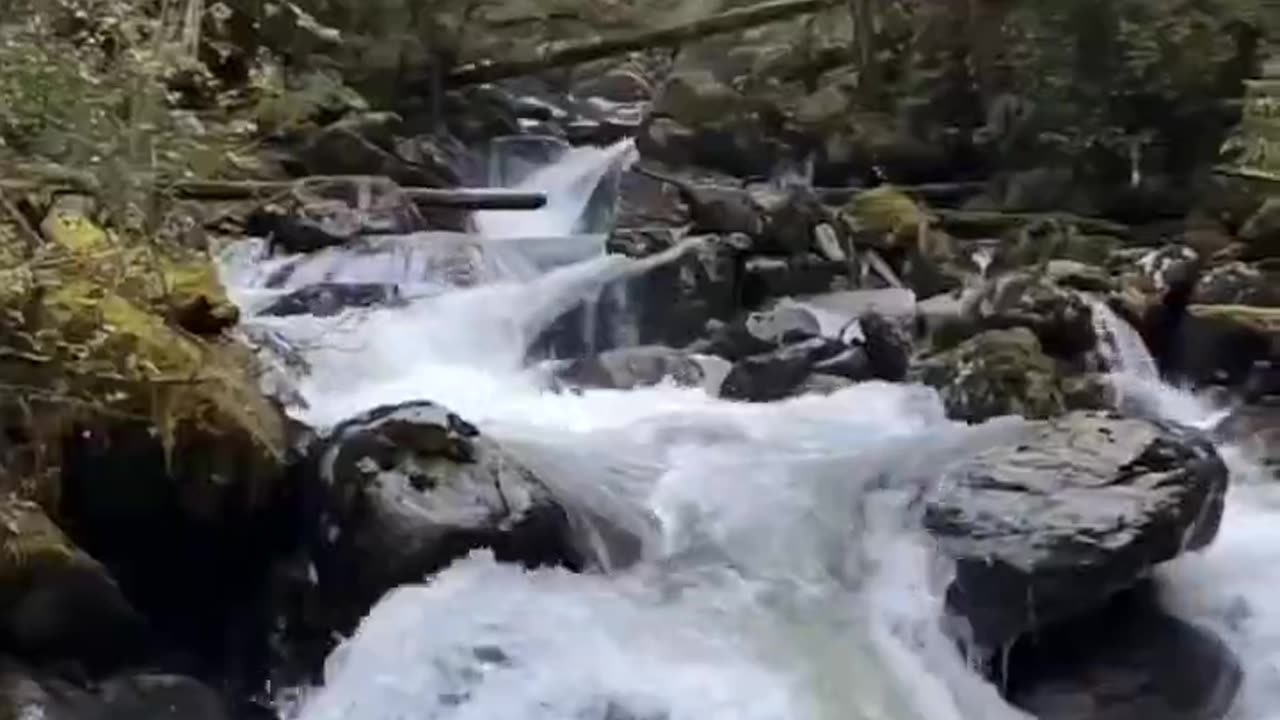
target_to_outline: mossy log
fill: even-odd
[[[801,15],[815,13],[840,4],[841,0],[770,0],[752,6],[734,9],[678,25],[624,35],[544,46],[535,57],[506,61],[481,61],[462,65],[449,73],[445,82],[454,86],[490,82],[588,62],[627,53],[655,48],[672,47],[714,35],[735,32]]]

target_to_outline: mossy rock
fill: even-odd
[[[887,185],[860,192],[853,196],[843,208],[843,215],[851,230],[860,235],[878,235],[889,239],[889,244],[894,244],[900,239],[915,237],[931,220],[930,215],[906,193]]]
[[[154,243],[130,243],[125,239],[105,230],[92,219],[92,201],[80,196],[66,195],[58,197],[39,228],[43,237],[76,268],[77,274],[96,279],[124,297],[155,310],[185,329],[198,334],[215,334],[236,324],[239,318],[238,308],[227,297],[213,264],[201,254]]]
[[[82,551],[54,524],[38,504],[9,494],[0,497],[0,636],[5,643],[7,653],[35,661],[74,660],[78,662],[111,663],[128,659],[130,649],[141,640],[142,622],[104,566]]]
[[[953,349],[924,360],[913,373],[918,380],[937,389],[951,418],[971,422],[980,422],[997,416],[1018,415],[1028,418],[1047,418],[1062,414],[1067,407],[1055,363],[1043,351],[1035,335],[1026,328],[985,331]]]

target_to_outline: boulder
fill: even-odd
[[[490,548],[499,560],[531,566],[554,564],[578,568],[586,561],[572,534],[568,513],[534,474],[490,439],[457,416],[430,402],[414,402],[373,409],[341,424],[319,442],[312,454],[319,485],[319,510],[310,521],[319,591],[330,617],[327,626],[348,631],[383,593],[400,584],[420,581],[476,548]]]
[[[786,297],[818,294],[849,289],[855,284],[850,275],[850,264],[846,261],[832,261],[815,254],[808,254],[786,257],[753,256],[744,261],[742,289],[744,305],[759,306],[780,298]]]
[[[1238,232],[1238,237],[1248,243],[1248,256],[1254,258],[1263,258],[1280,256],[1280,198],[1271,197],[1267,199],[1255,213],[1248,218]]]
[[[1208,631],[1167,614],[1156,602],[1151,589],[1142,588],[1117,595],[1105,608],[1040,631],[1016,642],[1005,664],[1009,673],[1001,684],[1011,702],[1041,720],[1145,720],[1151,717],[1172,720],[1219,720],[1228,716],[1245,677],[1240,663],[1226,643]]]
[[[398,286],[373,283],[322,283],[299,288],[273,301],[258,314],[268,316],[310,315],[318,317],[329,317],[350,308],[366,308],[396,306],[405,303]]]
[[[988,450],[948,469],[926,499],[925,526],[938,542],[941,553],[955,562],[956,574],[947,591],[948,610],[968,629],[964,632],[977,647],[995,651],[1025,633],[1102,606],[1114,594],[1133,586],[1157,564],[1210,543],[1218,532],[1229,472],[1209,440],[1198,432],[1168,423],[1125,418],[1110,413],[1076,412],[1050,420],[1030,422],[1019,441]]]
[[[1210,269],[1200,275],[1191,298],[1192,304],[1211,305],[1236,305],[1270,307],[1280,307],[1280,269],[1239,262],[1231,262]]]
[[[684,190],[690,208],[692,232],[706,234],[725,234],[740,233],[752,238],[759,238],[765,231],[765,217],[762,208],[758,207],[750,193],[739,187],[699,185],[690,184]]]
[[[1036,335],[1044,352],[1053,357],[1068,359],[1090,352],[1096,347],[1097,339],[1090,302],[1078,292],[1061,286],[1045,275],[1034,271],[1022,271],[1002,275],[990,281],[970,303],[967,313],[976,328],[984,330],[1026,327]]]
[[[806,309],[793,305],[778,305],[773,308],[752,313],[732,323],[712,322],[705,328],[704,337],[693,343],[687,348],[691,351],[716,356],[735,362],[750,356],[769,352],[785,345],[803,341],[821,335],[821,327],[816,317]]]
[[[403,120],[393,113],[371,112],[346,117],[314,132],[300,152],[300,161],[308,175],[329,175],[380,176],[402,185],[425,187],[446,187],[458,184],[458,178],[455,171],[438,155],[416,152],[407,159],[396,152],[397,136],[402,133]]]
[[[611,350],[591,357],[574,360],[557,369],[554,374],[558,382],[571,387],[588,388],[627,389],[656,385],[668,380],[680,386],[693,387],[701,385],[705,379],[703,368],[696,359],[685,352],[660,346],[643,346]]]
[[[146,624],[142,616],[133,608],[105,567],[74,545],[37,504],[9,495],[0,500],[0,634],[7,652],[34,663],[79,663],[94,671],[108,670],[135,659],[145,640]]]
[[[333,246],[343,245],[361,237],[381,235],[400,235],[426,229],[427,225],[416,208],[392,181],[384,178],[352,178],[348,179],[317,179],[307,180],[296,186],[284,200],[266,205],[254,212],[247,220],[246,231],[248,235],[269,239],[272,248],[288,253],[307,253]]]
[[[839,232],[845,228],[823,204],[812,189],[798,186],[782,188],[767,185],[750,189],[750,193],[757,205],[761,208],[766,219],[758,249],[762,252],[781,255],[800,255],[813,251],[820,251],[826,259],[839,260],[847,258],[834,256],[844,251],[849,245]],[[818,240],[823,227],[833,234],[825,246]]]
[[[840,342],[825,338],[812,338],[793,344],[784,346],[770,352],[754,355],[735,362],[721,386],[721,395],[729,399],[756,402],[768,402],[785,398],[798,388],[813,371],[828,374],[834,372],[847,372],[852,358],[832,363],[830,369],[820,369],[820,364],[839,357],[849,349]]]
[[[912,372],[922,382],[937,389],[941,396],[949,417],[968,422],[980,422],[997,416],[1016,415],[1028,418],[1047,418],[1061,414],[1066,408],[1057,370],[1052,359],[1045,355],[1035,335],[1025,327],[984,332],[951,349],[924,359]]]
[[[83,688],[61,679],[33,672],[14,663],[6,663],[0,670],[0,718],[41,718],[45,720],[229,720],[232,716],[225,703],[214,690],[194,679],[181,676],[144,673],[118,675],[108,678],[93,688]]]
[[[861,316],[858,321],[869,365],[870,373],[873,377],[892,382],[902,382],[908,374],[912,349],[911,337],[904,330],[901,324],[872,311]]]
[[[1200,385],[1219,385],[1242,387],[1252,379],[1260,365],[1280,366],[1280,308],[1242,305],[1192,305],[1187,308],[1170,352],[1176,357],[1178,372],[1183,378]]]

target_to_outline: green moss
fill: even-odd
[[[1002,415],[1018,415],[1029,418],[1047,418],[1065,412],[1066,404],[1055,364],[1043,353],[1034,333],[1024,328],[983,332],[951,350],[927,359],[917,371],[918,380],[938,389],[950,417],[976,423]]]
[[[855,232],[896,236],[915,236],[921,227],[930,223],[929,215],[908,195],[890,186],[882,186],[855,194],[846,204],[843,210],[846,221]]]

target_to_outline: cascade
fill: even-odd
[[[1022,423],[1014,418],[973,427],[949,422],[934,391],[915,386],[868,382],[833,393],[758,405],[723,401],[698,388],[657,387],[553,394],[524,363],[529,342],[581,298],[619,292],[615,279],[654,270],[690,249],[685,244],[643,261],[566,249],[601,182],[635,152],[629,144],[572,151],[520,182],[549,194],[544,211],[479,214],[480,236],[388,238],[372,251],[337,248],[305,258],[265,258],[247,242],[224,255],[223,274],[248,316],[245,325],[288,343],[306,362],[295,383],[306,404],[292,410],[299,419],[323,429],[374,406],[425,398],[445,405],[495,439],[533,470],[570,506],[587,507],[644,537],[640,561],[605,572],[525,571],[478,551],[423,582],[390,591],[327,662],[324,681],[280,710],[288,720],[930,720],[1029,720],[972,671],[938,622],[951,569],[940,565],[919,523],[916,500],[925,484],[949,463],[1016,436]],[[1270,581],[1280,580],[1280,539],[1256,506],[1264,500],[1241,493],[1228,512],[1243,519],[1190,570],[1170,569],[1175,604],[1189,617],[1223,625],[1239,596],[1256,612]],[[253,314],[262,294],[334,277],[428,288],[395,307],[353,310],[330,317],[269,317]],[[1159,404],[1167,394],[1133,330],[1112,314],[1096,313],[1117,375],[1142,377],[1141,394],[1184,422],[1204,423],[1211,410],[1198,403]],[[1233,637],[1250,663],[1264,668],[1280,656],[1280,607]],[[421,259],[470,250],[475,271],[462,283]],[[1251,692],[1254,704],[1280,697],[1280,676],[1272,669]],[[1202,597],[1195,592],[1206,572],[1224,581]],[[1255,579],[1243,577],[1251,563],[1266,565]]]

